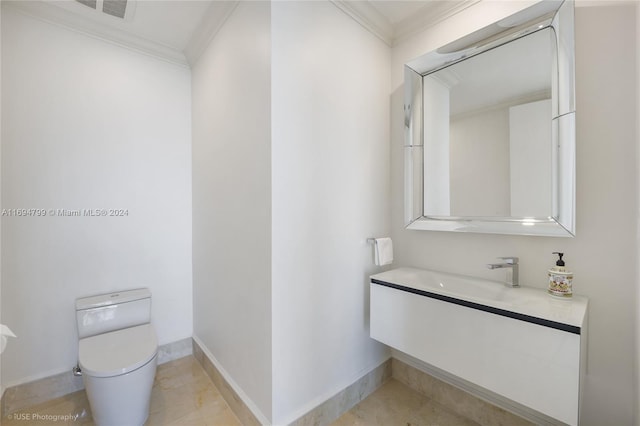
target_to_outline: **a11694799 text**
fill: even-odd
[[[6,209],[2,209],[1,212],[2,217],[125,217],[129,216],[129,209],[97,208],[69,209],[51,208],[47,209],[37,208],[10,208]]]

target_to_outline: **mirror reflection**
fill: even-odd
[[[552,126],[552,46],[555,38],[550,27],[543,29],[424,76],[423,80],[424,146],[424,215],[436,217],[535,217],[544,218],[552,216],[552,161],[553,149]]]
[[[572,0],[546,0],[537,3],[435,50],[405,63],[404,104],[404,215],[406,229],[571,237],[575,235],[575,113],[574,4]]]

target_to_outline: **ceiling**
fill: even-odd
[[[60,0],[20,1],[2,0],[3,5],[17,8],[32,15],[76,30],[130,46],[185,65],[194,62],[237,5],[238,1],[192,0],[128,0],[124,19],[102,13],[103,0],[95,0],[98,6],[94,9],[83,4],[91,1]],[[435,24],[480,0],[345,0],[332,2],[377,36],[390,45],[400,38]]]
[[[482,53],[447,67],[431,75],[438,78],[438,74],[447,73],[450,89],[450,115],[467,114],[500,106],[505,107],[545,99],[550,99],[552,83],[551,78],[552,63],[551,48],[553,35],[549,27]]]
[[[435,7],[436,1],[427,2],[415,1],[401,1],[369,1],[368,3],[379,12],[388,19],[391,24],[395,25],[400,23],[404,20],[417,13],[421,13],[422,9]]]

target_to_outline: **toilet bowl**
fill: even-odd
[[[79,338],[78,359],[94,422],[98,426],[142,426],[148,417],[150,399],[157,363],[158,344],[154,328],[150,322],[150,314],[151,294],[146,288],[80,299],[76,300],[76,308]]]

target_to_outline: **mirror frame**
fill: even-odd
[[[575,237],[575,65],[574,42],[574,0],[545,0],[405,64],[404,85],[404,179],[405,229],[567,237]],[[551,28],[555,41],[552,45],[552,130],[552,144],[558,148],[552,151],[552,211],[549,217],[511,217],[433,216],[424,214],[424,156],[423,77],[444,68],[545,28]]]

